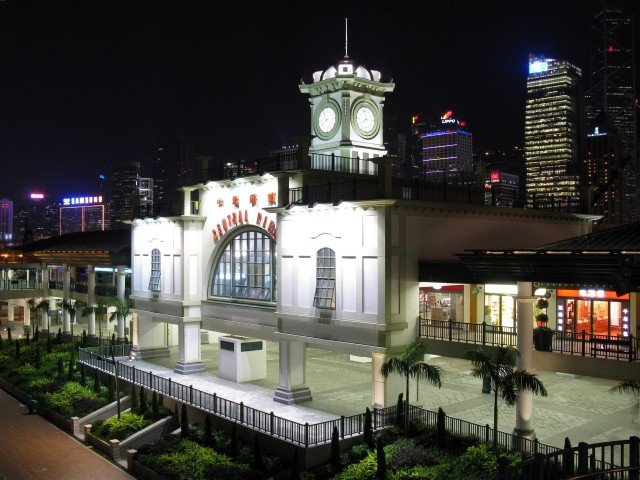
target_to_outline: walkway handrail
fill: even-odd
[[[124,363],[120,363],[118,373],[120,378],[158,393],[212,414],[241,424],[253,429],[294,444],[306,447],[330,442],[334,427],[337,427],[341,438],[362,434],[364,430],[364,421],[365,417],[363,413],[312,424],[304,424],[278,416],[271,412],[266,412],[220,397],[215,393],[210,393],[199,390],[190,385],[185,385]],[[114,365],[109,362],[110,346],[79,348],[78,362],[114,376]],[[481,425],[451,417],[445,416],[445,425],[451,433],[463,435],[472,435],[489,442],[493,435],[493,429],[488,425]],[[501,446],[531,453],[549,453],[559,450],[555,447],[526,439],[504,432],[499,432],[498,439]],[[380,409],[374,409],[372,413],[373,428],[377,430],[394,424],[396,416],[396,405]],[[438,413],[415,406],[410,406],[410,417],[419,419],[429,426],[436,426]],[[131,347],[130,344],[113,345],[115,356],[127,356]]]
[[[630,334],[625,337],[592,334],[588,334],[583,331],[579,333],[557,331],[553,331],[551,350],[558,353],[597,357],[629,361],[638,361],[640,345],[637,338]],[[507,327],[495,326],[485,323],[469,323],[449,321],[428,320],[418,316],[418,336],[422,338],[451,341],[490,346],[516,346],[516,327]]]
[[[629,472],[628,480],[639,480],[640,454],[640,438],[633,436],[628,439],[590,444],[582,441],[576,446],[544,454],[539,454],[513,467],[504,469],[499,476],[499,480],[519,479],[524,480],[542,480],[552,478],[562,478],[585,475],[598,471],[602,473],[616,469],[623,469]],[[608,478],[624,478],[621,476]]]

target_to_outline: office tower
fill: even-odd
[[[111,228],[120,228],[123,222],[131,220],[139,215],[140,207],[140,193],[139,189],[140,173],[140,162],[128,162],[112,168],[110,179],[110,212]]]
[[[514,146],[505,148],[487,149],[477,153],[476,158],[477,163],[483,163],[486,172],[497,171],[510,174],[517,175],[519,180],[519,198],[523,200],[526,196],[525,187],[525,151],[523,146]]]
[[[634,221],[638,219],[638,161],[637,140],[638,130],[637,105],[635,97],[637,80],[634,74],[634,58],[637,39],[634,33],[634,20],[629,8],[629,2],[623,1],[602,0],[592,25],[590,39],[591,71],[589,88],[585,95],[585,104],[589,131],[595,131],[597,116],[604,112],[608,115],[622,144],[622,167],[624,171],[625,185],[621,198],[624,221]]]
[[[193,147],[187,143],[182,135],[178,135],[172,142],[157,147],[154,152],[153,161],[154,195],[154,200],[155,204],[180,201],[181,196],[177,189],[183,186],[194,184],[194,166]]]
[[[531,55],[529,59],[529,73],[527,79],[527,89],[525,111],[525,144],[526,198],[527,206],[535,208],[549,208],[574,211],[580,209],[580,189],[579,164],[581,144],[580,133],[582,127],[580,89],[581,70],[567,61],[559,60]]]
[[[27,243],[49,237],[46,221],[46,215],[45,215],[47,204],[44,193],[38,192],[31,192],[27,198],[22,201],[20,205],[15,208],[14,221],[14,239],[16,243]]]
[[[592,132],[587,134],[583,172],[584,170],[584,183],[588,209],[589,213],[604,215],[601,223],[624,223],[629,221],[627,205],[625,194],[628,188],[629,179],[624,173],[622,153],[623,149],[622,141],[608,115],[602,113],[595,119],[595,126]]]
[[[503,172],[499,170],[491,170],[486,174],[485,183],[485,204],[495,206],[512,208],[518,206],[519,202],[519,179],[518,175]]]
[[[0,199],[0,243],[13,243],[13,204],[12,200],[5,198]]]
[[[154,188],[154,182],[153,178],[147,178],[149,177],[142,178],[142,176],[139,180],[139,197],[140,207],[139,212],[141,217],[149,216],[153,216]]]
[[[473,158],[472,135],[466,127],[466,122],[454,118],[453,111],[449,110],[441,115],[439,121],[435,120],[425,128],[422,134],[422,162],[420,175],[430,181],[443,181],[447,179],[471,177],[473,171]]]
[[[59,204],[58,223],[58,234],[60,235],[68,233],[77,232],[105,230],[105,208],[102,195],[92,195],[90,196],[76,196],[63,198],[61,204]]]

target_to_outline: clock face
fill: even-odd
[[[370,133],[374,130],[375,126],[375,117],[373,112],[370,108],[366,106],[362,106],[357,110],[356,117],[356,122],[359,128],[366,134]]]
[[[318,120],[318,126],[322,132],[327,133],[331,131],[335,125],[336,121],[336,114],[334,110],[330,107],[325,107],[320,113]]]

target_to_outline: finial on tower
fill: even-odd
[[[348,58],[348,18],[345,18],[345,58]]]

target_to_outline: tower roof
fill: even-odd
[[[314,72],[313,77],[314,83],[324,80],[339,77],[354,77],[379,82],[381,79],[381,73],[376,70],[371,70],[361,65],[356,65],[356,63],[346,56],[335,65],[329,66],[327,69]]]

